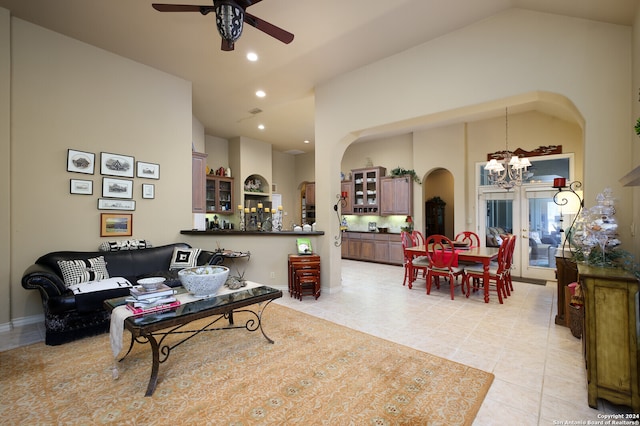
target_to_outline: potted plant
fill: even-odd
[[[421,184],[421,180],[413,169],[404,169],[399,166],[390,171],[390,176],[393,177],[399,177],[408,175],[412,177],[413,181],[414,181],[419,184]]]

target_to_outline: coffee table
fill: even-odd
[[[124,327],[131,332],[131,340],[128,352],[118,361],[122,361],[131,351],[135,342],[143,344],[149,343],[152,353],[152,365],[151,374],[145,396],[151,396],[155,390],[158,379],[159,364],[165,362],[174,348],[202,332],[243,328],[249,331],[260,331],[269,343],[275,342],[265,334],[262,325],[262,313],[269,303],[278,298],[282,297],[282,291],[266,286],[258,286],[183,304],[172,310],[138,316],[127,317],[124,321]],[[110,312],[119,306],[126,304],[126,297],[105,300],[104,306]],[[233,312],[247,312],[252,315],[244,324],[234,325]],[[205,318],[212,319],[201,327],[190,330],[190,323]],[[169,336],[178,334],[186,336],[177,342],[165,343],[165,339]],[[183,287],[178,287],[178,294],[187,292]],[[227,319],[229,324],[222,324],[218,322]],[[252,305],[259,305],[253,308],[246,308]]]

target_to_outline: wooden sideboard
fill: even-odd
[[[569,257],[557,256],[556,257],[557,298],[557,314],[555,318],[555,324],[565,326],[569,326],[569,312],[570,294],[568,285],[578,281],[578,276],[577,265],[575,261]]]
[[[597,408],[597,399],[601,398],[616,404],[630,406],[636,414],[640,412],[640,352],[638,348],[640,325],[638,314],[638,300],[639,280],[631,273],[622,269],[595,267],[578,264],[578,277],[584,293],[585,307],[584,330],[583,334],[588,385],[588,403],[590,407]]]

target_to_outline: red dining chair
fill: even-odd
[[[419,231],[414,229],[411,233],[411,237],[414,241],[414,245],[424,245],[425,243],[425,238],[423,234]]]
[[[473,287],[474,291],[479,290],[480,284],[489,286],[489,291],[491,291],[491,286],[492,282],[495,283],[495,289],[500,304],[503,304],[503,296],[506,297],[505,283],[506,277],[506,268],[508,248],[512,236],[507,236],[500,245],[497,258],[497,264],[491,265],[489,268],[489,279],[487,283],[483,283],[484,277],[484,270],[482,265],[472,266],[465,267],[465,273],[464,277],[468,290],[470,287],[469,281],[473,280]]]
[[[509,239],[509,244],[507,248],[506,260],[505,269],[505,280],[504,284],[505,290],[509,297],[514,289],[512,282],[511,271],[513,267],[513,258],[515,249],[516,241],[516,235],[511,235]]]
[[[411,235],[414,247],[415,246],[425,245],[425,237],[420,231],[416,230],[412,230]],[[422,257],[419,259],[414,259],[414,263],[421,265],[420,269],[423,274],[423,278],[427,277],[426,276],[426,269],[427,261],[426,257]]]
[[[455,241],[469,243],[469,247],[480,247],[480,240],[479,235],[472,231],[463,231],[458,233],[455,237]]]
[[[415,245],[410,233],[402,230],[401,234],[401,238],[403,250],[403,254],[404,276],[403,285],[406,285],[408,278],[408,285],[409,289],[412,289],[413,282],[416,280],[418,271],[422,271],[425,275],[428,264],[427,256],[416,256],[414,252],[408,251],[406,249]]]
[[[460,231],[455,237],[455,242],[460,242],[467,243],[469,248],[480,247],[480,238],[475,232],[471,231]],[[471,265],[475,265],[479,262],[469,261],[460,261],[460,264],[464,266]]]
[[[430,235],[426,241],[429,265],[427,269],[427,294],[430,294],[431,287],[434,282],[439,283],[439,278],[443,277],[448,280],[450,288],[451,299],[453,300],[458,277],[463,276],[463,278],[460,284],[462,292],[469,298],[469,281],[464,279],[464,269],[458,266],[457,254],[451,240],[445,236],[441,235]],[[467,292],[464,291],[464,285],[467,285]]]

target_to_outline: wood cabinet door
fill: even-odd
[[[413,186],[411,178],[407,176],[392,178],[386,177],[380,180],[380,210],[382,215],[412,215],[412,201]]]
[[[207,154],[194,152],[192,154],[192,212],[197,213],[206,213],[206,199],[205,195],[206,179],[206,162]]]
[[[349,239],[348,242],[348,254],[349,258],[354,259],[360,259],[361,255],[361,241],[358,239]]]
[[[375,260],[375,242],[372,240],[362,240],[361,243],[361,258],[365,260]]]
[[[315,195],[315,183],[307,183],[305,186],[305,195],[306,205],[309,206],[315,206],[316,202],[315,201],[316,196]]]
[[[380,210],[382,215],[390,215],[394,214],[395,210],[395,204],[394,187],[395,183],[393,178],[383,178],[380,182]]]
[[[394,195],[394,214],[403,215],[412,215],[412,206],[413,182],[411,177],[405,176],[393,179],[394,181],[393,191]]]
[[[404,256],[401,239],[400,235],[393,234],[395,235],[390,235],[389,240],[389,262],[393,264],[402,265],[404,260]]]

